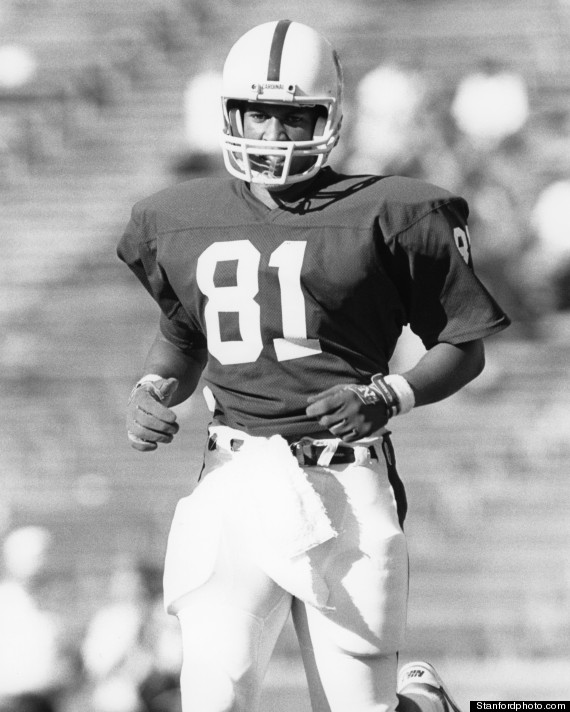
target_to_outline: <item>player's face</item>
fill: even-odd
[[[305,141],[312,140],[319,111],[314,107],[287,106],[281,104],[259,103],[247,103],[244,112],[244,137],[249,139],[271,141]],[[280,175],[280,167],[283,163],[284,159],[274,156],[260,156],[251,161],[258,170],[271,169],[276,175]],[[302,172],[314,162],[314,157],[297,157],[292,160],[291,173],[297,173]]]

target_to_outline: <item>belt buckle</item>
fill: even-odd
[[[230,441],[230,448],[232,452],[237,452],[241,449],[244,444],[244,440],[236,438],[232,438]]]
[[[290,444],[290,449],[300,465],[306,464],[306,460],[303,440],[297,441]]]
[[[311,439],[307,437],[304,437],[290,444],[290,448],[300,465],[312,465],[316,464],[315,447]]]
[[[319,459],[325,448],[324,446],[316,446],[312,440],[308,438],[303,438],[299,441],[295,442],[290,445],[291,450],[300,465],[315,466],[321,464],[326,465],[330,462],[323,463],[319,463]],[[330,460],[336,455],[332,452]]]

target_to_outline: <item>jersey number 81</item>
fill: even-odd
[[[259,292],[259,268],[261,253],[248,239],[229,242],[215,242],[202,253],[197,262],[196,278],[199,288],[208,299],[204,312],[209,352],[224,365],[255,362],[263,349],[261,330],[261,308],[254,298]],[[322,353],[318,339],[308,339],[304,297],[301,287],[300,275],[306,247],[306,241],[285,241],[270,254],[269,266],[277,268],[281,299],[283,338],[272,339],[278,362]],[[214,277],[218,261],[237,260],[237,273],[236,284],[232,286],[215,286]],[[241,340],[221,340],[220,312],[238,313]]]

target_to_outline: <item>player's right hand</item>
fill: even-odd
[[[172,396],[180,384],[176,378],[169,378],[151,382],[145,382],[134,389],[128,402],[126,423],[128,439],[132,447],[141,451],[152,451],[156,449],[159,443],[170,443],[179,429],[175,412],[167,407]]]

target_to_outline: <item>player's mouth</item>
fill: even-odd
[[[282,174],[285,161],[284,157],[276,156],[256,156],[251,162],[254,169],[262,173],[265,173],[272,176],[279,176]]]

